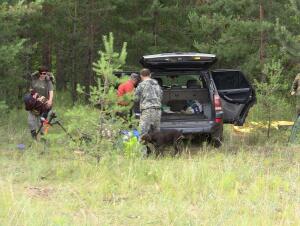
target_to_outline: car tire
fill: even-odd
[[[219,127],[221,128],[219,128],[210,136],[208,141],[212,146],[216,148],[220,148],[222,146],[223,140],[223,126],[223,125]]]
[[[220,148],[222,146],[222,142],[221,138],[214,137],[214,139],[213,137],[209,143],[215,148]]]

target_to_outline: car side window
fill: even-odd
[[[249,84],[242,73],[239,71],[226,71],[222,72],[212,72],[212,75],[216,86],[218,90],[234,89],[250,88]]]

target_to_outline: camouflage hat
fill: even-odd
[[[139,81],[141,80],[140,75],[139,75],[136,73],[131,73],[131,77],[130,75],[131,79],[133,79]]]

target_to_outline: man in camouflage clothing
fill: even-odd
[[[141,82],[136,89],[135,92],[136,101],[139,101],[141,114],[140,119],[140,123],[141,135],[146,134],[149,130],[152,125],[155,129],[160,130],[161,110],[162,91],[157,81],[153,79],[151,79],[151,75],[150,70],[145,68],[141,70],[140,74],[141,78]]]
[[[300,73],[298,73],[294,80],[293,85],[292,83],[292,88],[291,95],[296,95],[297,101],[296,99],[296,104],[297,114],[300,115]]]
[[[297,117],[295,121],[292,129],[291,134],[289,141],[291,143],[296,143],[300,144],[300,73],[298,73],[292,85],[292,88],[291,95],[295,95],[296,97],[296,103]]]

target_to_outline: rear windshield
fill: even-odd
[[[184,89],[189,88],[206,88],[205,80],[201,74],[173,73],[169,75],[156,73],[152,75],[153,79],[157,80],[161,87],[166,88],[164,89],[173,88],[180,88]]]

